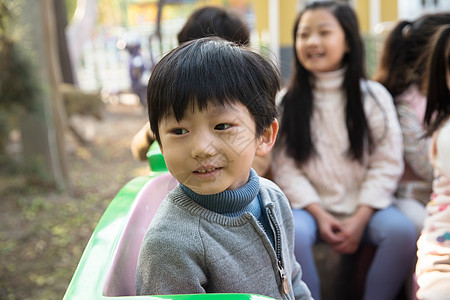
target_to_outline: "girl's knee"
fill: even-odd
[[[412,223],[408,218],[405,222],[398,222],[390,229],[386,231],[386,235],[384,240],[381,246],[386,247],[386,249],[390,249],[392,256],[395,252],[397,253],[405,258],[413,256],[416,251],[417,234],[416,229]]]
[[[401,220],[395,220],[390,227],[386,231],[386,238],[391,240],[395,240],[404,245],[408,245],[415,246],[417,239],[417,233],[416,228],[412,222],[412,221],[405,217]]]
[[[405,247],[409,246],[414,248],[417,240],[417,234],[416,229],[412,221],[395,208],[391,207],[379,212],[378,216],[375,216],[373,221],[370,225],[372,228],[369,229],[376,240],[379,239],[380,241],[385,240],[401,245]]]
[[[295,240],[296,245],[300,244],[304,247],[312,247],[316,241],[317,233],[317,226],[313,217],[307,212],[303,210],[294,210],[293,213],[294,218]]]

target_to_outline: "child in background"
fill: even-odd
[[[407,216],[412,220],[419,235],[426,215],[425,206],[429,201],[433,176],[433,170],[428,158],[428,151],[430,139],[424,139],[425,129],[423,122],[426,104],[425,92],[422,87],[424,83],[424,60],[418,59],[424,53],[428,41],[440,25],[450,24],[450,13],[437,13],[424,15],[414,21],[401,21],[392,29],[385,42],[379,66],[374,79],[384,85],[393,97],[403,136],[405,169],[396,192],[396,200],[394,204]]]
[[[294,30],[294,44],[295,66],[292,78],[281,103],[282,113],[278,151],[274,151],[272,169],[274,179],[289,199],[293,211],[295,226],[295,254],[303,270],[303,279],[310,289],[314,299],[321,299],[319,278],[312,251],[313,245],[321,239],[337,252],[347,254],[354,253],[362,242],[377,246],[376,253],[369,269],[365,284],[364,299],[394,299],[405,280],[414,258],[416,235],[412,222],[391,204],[398,180],[403,172],[402,143],[401,133],[391,95],[380,84],[365,79],[363,43],[355,13],[347,3],[333,1],[316,1],[306,6],[296,20]]]
[[[148,86],[149,121],[170,172],[180,183],[163,201],[145,235],[138,260],[136,286],[138,295],[194,293],[247,293],[264,295],[278,299],[310,299],[310,292],[301,278],[301,269],[294,256],[294,232],[292,214],[287,200],[279,188],[271,182],[258,176],[251,168],[254,157],[265,155],[273,147],[278,129],[276,115],[275,96],[279,88],[280,80],[276,67],[251,50],[217,38],[204,38],[185,43],[169,53],[156,66],[151,75]]]
[[[433,192],[431,200],[426,206],[428,214],[424,224],[424,228],[418,242],[418,260],[416,270],[417,280],[419,287],[416,298],[429,300],[442,299],[449,299],[450,295],[450,159],[450,34],[450,26],[443,26],[434,36],[427,54],[429,58],[427,75],[428,81],[427,104],[425,116],[425,121],[428,129],[427,134],[432,137],[430,152],[430,160],[435,169],[435,175],[433,183]]]

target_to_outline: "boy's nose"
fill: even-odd
[[[191,156],[194,158],[204,158],[211,157],[217,154],[217,143],[214,142],[214,139],[209,136],[209,134],[205,133],[200,133],[202,134],[197,134],[195,138],[193,139],[191,149]]]

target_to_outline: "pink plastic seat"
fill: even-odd
[[[108,297],[115,296],[135,296],[135,277],[137,261],[140,248],[145,233],[161,202],[166,196],[177,184],[176,180],[167,172],[156,177],[145,184],[139,192],[134,201],[129,214],[129,220],[118,242],[117,251],[112,261],[103,289],[103,295]]]

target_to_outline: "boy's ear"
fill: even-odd
[[[259,156],[263,156],[268,153],[269,153],[275,143],[277,134],[278,133],[279,125],[277,119],[274,119],[272,123],[269,127],[265,129],[260,138],[261,139],[259,144],[256,150],[256,155]]]

